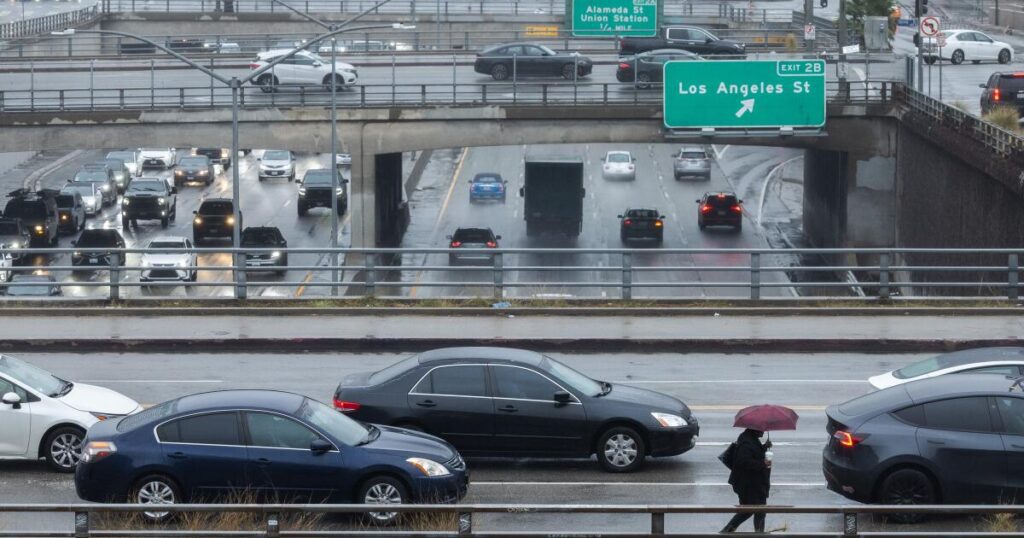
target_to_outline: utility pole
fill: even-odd
[[[806,38],[808,26],[813,27],[814,23],[814,0],[804,0],[804,17],[805,36]],[[815,47],[815,39],[805,39],[806,52],[813,52]]]
[[[918,91],[923,91],[923,80],[924,76],[923,61],[923,36],[920,34],[921,22],[922,17],[928,13],[928,0],[915,0],[915,20],[917,25],[917,29],[915,35],[915,40],[917,47],[917,82],[916,86]]]

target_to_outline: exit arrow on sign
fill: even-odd
[[[742,106],[735,114],[737,118],[741,118],[745,113],[750,112],[752,113],[754,109],[755,99],[748,99],[746,100],[742,100],[741,103]]]

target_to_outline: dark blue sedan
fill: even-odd
[[[427,502],[456,502],[467,493],[468,475],[460,454],[449,444],[432,436],[403,429],[359,423],[315,400],[285,392],[254,390],[207,392],[175,399],[122,419],[99,422],[88,431],[75,479],[78,496],[87,501],[156,504],[223,501],[227,496],[241,492],[269,501],[385,504]],[[379,512],[366,515],[374,523],[387,524],[398,518],[395,512]],[[150,519],[164,519],[166,512],[147,512]]]
[[[500,200],[504,202],[506,198],[506,182],[499,173],[478,173],[470,182],[470,202],[481,200]]]

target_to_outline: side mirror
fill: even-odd
[[[332,447],[330,443],[322,439],[317,438],[312,441],[310,447],[310,451],[315,455],[321,455],[329,452]]]
[[[604,158],[603,156],[601,159],[602,162],[605,162],[606,160],[605,156]]]
[[[659,218],[660,219],[664,219],[666,218],[665,215],[659,215],[658,219]]]
[[[14,409],[20,409],[21,405],[21,397],[17,394],[13,392],[7,392],[2,397],[2,403],[13,406]]]
[[[616,216],[618,217],[617,218],[621,219],[624,217],[622,216],[624,215],[620,214]]]
[[[524,197],[525,195],[525,187],[520,187],[519,191],[519,195],[520,197]]]
[[[195,209],[192,213],[194,214],[192,215],[198,215],[198,211],[196,210]]]
[[[173,194],[177,194],[178,192],[177,188],[176,187],[172,187],[170,190],[170,193]]]
[[[496,236],[495,237],[496,240],[501,240],[502,238],[502,236],[500,235],[498,235]]]
[[[701,203],[700,199],[698,199],[694,201],[699,204],[700,203]]]
[[[318,61],[316,61],[312,64],[314,67],[318,67],[322,66],[322,63]]]
[[[453,235],[447,235],[446,238],[447,239],[449,240],[453,239]]]
[[[296,178],[296,184],[300,185],[304,183],[303,182],[302,178]]]
[[[257,157],[256,160],[258,162],[262,161],[262,158],[261,157]]]
[[[555,391],[553,397],[554,401],[559,404],[569,404],[572,400],[572,395],[566,391]]]
[[[978,85],[978,87],[983,89],[987,89],[987,84],[983,83],[982,83]]]
[[[708,44],[712,43],[713,40],[709,37],[708,36],[705,40],[705,43]]]
[[[637,162],[637,158],[636,157],[632,157],[631,159],[633,163]]]
[[[737,203],[742,204],[743,202],[743,200],[741,199],[739,199],[738,198]]]

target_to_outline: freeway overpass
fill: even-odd
[[[1018,170],[1024,167],[1024,140],[895,82],[858,83],[847,92],[831,81],[827,123],[822,132],[790,137],[777,132],[716,132],[713,142],[805,148],[804,229],[813,242],[821,247],[1015,247],[1022,243],[1024,204]],[[676,135],[662,129],[660,93],[637,91],[619,84],[429,84],[365,85],[344,94],[339,103],[339,130],[352,155],[352,246],[398,246],[401,234],[394,216],[401,201],[402,151],[442,148],[527,144],[673,141]],[[145,90],[24,90],[3,92],[0,144],[6,151],[95,147],[160,146],[181,147],[225,145],[231,114],[220,88],[162,88]],[[329,116],[323,91],[263,94],[247,87],[240,119],[242,147],[271,147],[327,151]]]

